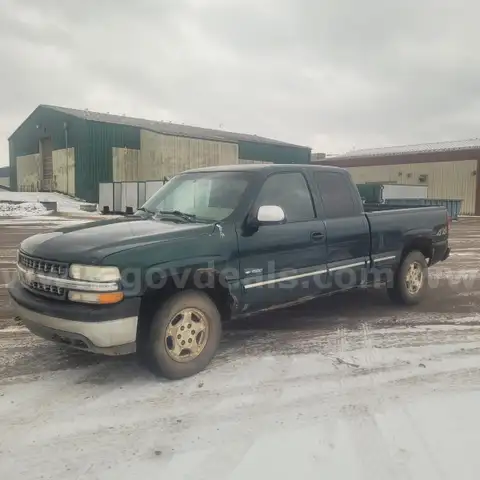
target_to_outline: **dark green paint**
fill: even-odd
[[[311,149],[303,147],[297,147],[251,142],[239,141],[239,159],[278,163],[281,164],[306,164],[310,163],[311,153]]]
[[[262,168],[244,167],[252,173],[246,196],[231,215],[219,223],[180,223],[156,218],[144,213],[135,216],[66,227],[50,233],[36,235],[23,241],[20,248],[26,255],[69,263],[109,265],[117,266],[122,273],[126,296],[142,296],[147,289],[152,289],[152,268],[163,278],[170,277],[181,283],[185,271],[192,276],[200,269],[214,270],[224,280],[223,287],[228,288],[238,311],[257,310],[271,305],[294,301],[306,296],[325,295],[338,288],[347,289],[359,285],[371,272],[370,267],[372,260],[384,257],[380,268],[395,269],[404,251],[417,242],[433,252],[431,264],[444,260],[448,251],[447,211],[443,207],[414,208],[407,214],[403,211],[365,213],[358,191],[354,199],[357,206],[351,216],[340,218],[327,218],[323,212],[324,198],[315,180],[315,173],[332,171],[345,175],[345,195],[351,196],[355,188],[348,172],[329,167],[286,165],[269,165]],[[310,221],[258,225],[252,207],[267,176],[284,172],[298,172],[303,174],[308,182],[317,214]],[[317,283],[313,280],[316,275],[328,275],[332,279],[344,268],[355,269],[358,279],[350,285]],[[281,285],[286,272],[303,275],[301,281],[293,289],[288,279]],[[258,284],[273,279],[277,282],[271,286]],[[49,301],[45,300],[46,314]]]
[[[140,129],[129,126],[109,124],[93,121],[85,121],[87,133],[87,142],[78,146],[78,162],[76,159],[76,196],[91,202],[98,202],[98,184],[102,182],[113,182],[112,148],[116,147],[132,149],[140,149]]]
[[[42,138],[48,137],[52,137],[52,146],[54,150],[74,147],[76,154],[78,145],[84,144],[86,140],[86,122],[74,117],[43,107],[38,107],[15,132],[9,139],[9,154],[11,171],[10,175],[11,187],[12,190],[17,190],[16,157],[23,156],[39,153],[39,143]],[[67,123],[68,132],[66,140],[65,134],[64,123]]]
[[[76,196],[85,200],[92,202],[98,201],[98,182],[112,182],[112,147],[125,147],[131,149],[140,149],[140,129],[130,126],[109,124],[83,119],[47,107],[39,106],[9,139],[9,151],[11,171],[11,182],[12,190],[17,190],[16,163],[16,157],[39,153],[39,141],[45,137],[51,137],[54,150],[67,148],[75,148],[75,188]],[[65,135],[64,123],[67,123],[67,135]]]
[[[382,187],[380,184],[372,183],[365,184],[358,184],[356,185],[358,189],[360,195],[362,199],[369,203],[380,203],[382,200]]]

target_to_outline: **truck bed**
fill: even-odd
[[[366,219],[369,225],[371,237],[371,257],[375,264],[375,258],[390,259],[385,261],[384,267],[398,260],[403,248],[418,237],[425,239],[425,245],[433,244],[432,264],[443,259],[435,257],[435,252],[446,251],[448,225],[449,221],[446,208],[439,206],[418,206],[406,208],[393,205],[382,205],[364,205]],[[445,229],[445,234],[440,233]]]
[[[444,207],[430,206],[426,206],[421,204],[415,205],[411,205],[388,203],[367,203],[363,205],[365,213],[370,213],[383,211],[400,210],[418,209],[421,208],[425,209],[438,208],[442,208]]]

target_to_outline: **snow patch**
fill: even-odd
[[[50,212],[40,203],[36,203],[26,202],[20,204],[4,203],[0,203],[0,217],[25,217],[46,215]]]
[[[0,330],[0,336],[1,334],[10,333],[15,333],[28,332],[28,330],[26,327],[22,326],[10,326]]]
[[[80,210],[80,205],[87,203],[79,199],[75,199],[63,194],[52,192],[22,192],[0,191],[0,201],[13,202],[21,202],[26,201],[31,203],[46,202],[57,202],[57,208],[59,212],[70,213],[85,213]]]

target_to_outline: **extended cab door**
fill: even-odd
[[[327,252],[328,282],[333,290],[350,288],[365,282],[366,278],[366,271],[370,258],[370,233],[368,223],[363,210],[363,205],[349,174],[345,171],[314,170],[312,176],[317,189],[321,205],[317,210],[323,210],[327,236],[326,248]]]
[[[253,205],[252,213],[255,217],[260,206],[280,206],[286,214],[286,222],[282,224],[260,226],[254,231],[244,230],[238,232],[240,261],[240,274],[244,290],[244,299],[248,309],[254,310],[264,306],[284,303],[312,295],[317,289],[316,285],[326,278],[326,261],[325,224],[317,216],[310,189],[304,174],[300,171],[273,173],[265,180]]]

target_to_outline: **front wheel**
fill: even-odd
[[[418,251],[413,251],[406,255],[395,273],[393,285],[387,289],[390,299],[397,304],[410,305],[414,305],[420,303],[427,291],[428,285],[428,266],[424,255]]]
[[[151,324],[149,335],[143,346],[143,356],[150,370],[157,375],[173,380],[188,377],[196,374],[205,369],[215,355],[220,341],[222,328],[220,314],[216,306],[206,293],[191,290],[178,293],[162,304],[155,314]]]

